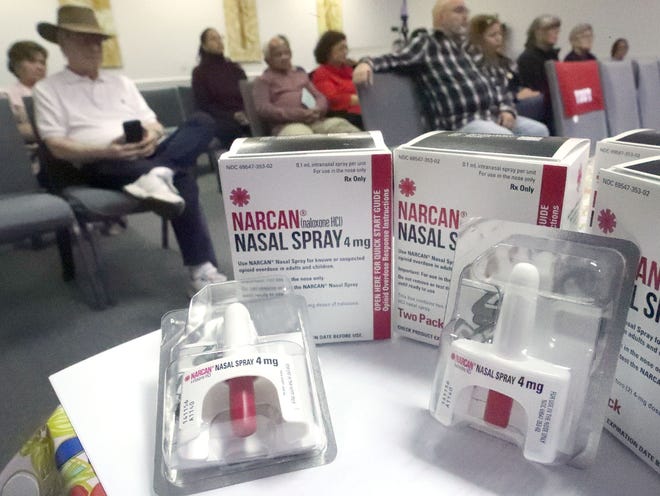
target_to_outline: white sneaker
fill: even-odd
[[[171,175],[167,175],[152,171],[141,176],[134,182],[125,186],[124,191],[134,197],[141,200],[151,210],[158,214],[167,218],[171,218],[179,216],[185,208],[185,202],[173,184]]]
[[[227,276],[219,272],[209,261],[204,264],[191,270],[190,285],[188,295],[191,297],[198,292],[202,290],[205,286],[209,284],[226,282],[228,280]]]

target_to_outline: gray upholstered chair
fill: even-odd
[[[193,91],[191,86],[178,86],[177,89],[184,117],[186,119],[191,116],[194,112],[198,111]],[[215,173],[218,183],[219,192],[222,192],[221,184],[217,164],[218,158],[225,150],[220,142],[217,138],[214,138],[208,146],[207,154],[210,169]]]
[[[373,85],[361,85],[357,88],[360,101],[363,122],[366,130],[381,130],[386,144],[390,147],[398,146],[430,130],[424,115],[422,106],[415,83],[410,76],[393,73],[373,73]]]
[[[11,243],[49,232],[55,232],[63,268],[63,276],[65,280],[73,279],[75,272],[71,245],[72,229],[75,221],[74,214],[67,202],[56,196],[40,191],[31,170],[31,163],[22,137],[18,131],[8,100],[3,98],[0,101],[0,166],[3,172],[0,181],[0,244]]]
[[[184,117],[188,117],[197,110],[197,108],[192,88],[191,86],[178,86],[177,90],[183,113]]]
[[[239,83],[240,92],[243,100],[245,112],[250,124],[251,135],[255,137],[262,136],[266,136],[269,134],[266,125],[259,116],[256,109],[252,92],[253,82],[254,81],[242,80]]]
[[[572,64],[572,70],[580,70],[580,62],[558,62],[550,60],[545,62],[545,68],[548,81],[556,135],[561,136],[570,137],[589,138],[591,141],[591,154],[595,153],[595,148],[596,142],[608,136],[605,110],[596,110],[576,116],[568,116],[565,111],[559,84],[556,64]]]
[[[640,124],[638,104],[632,64],[628,59],[623,61],[607,61],[599,62],[599,67],[609,133],[611,137],[626,131],[639,128]]]
[[[166,128],[166,133],[169,134],[182,124],[185,119],[184,109],[179,94],[177,87],[166,87],[168,88],[146,89],[140,91],[147,104],[155,113],[159,121]]]
[[[640,123],[642,127],[660,130],[660,79],[659,60],[655,58],[644,60],[633,60],[633,66],[636,74],[637,90],[640,115]]]

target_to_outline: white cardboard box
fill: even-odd
[[[453,132],[432,132],[421,136],[397,148],[394,155],[394,174],[395,298],[393,302],[394,329],[408,337],[436,345],[446,318],[445,313],[458,229],[468,218],[480,216],[570,229],[577,226],[584,188],[582,179],[589,155],[589,140],[573,138],[540,138],[469,134]]]
[[[349,134],[251,138],[236,140],[229,151],[220,157],[219,166],[235,278],[240,279],[275,274],[289,277],[295,290],[306,298],[317,343],[390,338],[391,329],[390,307],[391,301],[392,240],[391,235],[392,172],[391,153],[385,145],[379,132]]]
[[[595,206],[595,216],[592,228],[595,233],[630,239],[639,245],[641,254],[633,296],[631,302],[613,387],[610,398],[606,428],[660,474],[660,232],[657,227],[660,216],[660,156],[621,164],[600,171],[599,188]]]
[[[652,129],[635,129],[598,141],[596,145],[595,159],[594,182],[599,170],[607,168],[613,165],[658,155],[660,155],[660,132]]]
[[[595,202],[597,198],[599,171],[615,165],[640,159],[648,158],[653,156],[660,155],[660,132],[652,129],[636,129],[624,132],[615,136],[606,138],[597,142],[594,158],[593,185],[593,201]],[[593,226],[595,210],[592,208],[589,220],[589,226]]]

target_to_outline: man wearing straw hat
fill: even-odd
[[[43,38],[59,45],[68,63],[65,69],[39,82],[34,91],[37,127],[41,138],[54,156],[78,166],[85,180],[94,186],[124,190],[145,202],[157,212],[170,218],[185,264],[190,270],[190,293],[195,292],[208,283],[225,281],[226,277],[217,271],[217,262],[206,222],[199,199],[195,176],[192,169],[199,154],[205,150],[214,133],[214,120],[206,114],[195,114],[172,135],[163,141],[164,129],[138,91],[134,83],[124,76],[100,71],[102,59],[102,42],[112,36],[101,29],[92,8],[69,5],[59,8],[57,24],[39,23],[36,29]],[[127,143],[124,134],[123,122],[138,119],[142,126],[142,139],[135,143]]]

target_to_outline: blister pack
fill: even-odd
[[[476,219],[460,232],[447,308],[451,317],[441,336],[441,350],[430,405],[432,415],[445,425],[465,424],[520,445],[525,458],[541,463],[583,466],[592,461],[598,445],[624,328],[639,252],[635,244],[628,241],[511,222]]]
[[[159,397],[154,485],[159,496],[188,494],[330,462],[337,453],[315,349],[308,325],[305,298],[292,293],[288,279],[276,277],[210,285],[193,297],[189,309],[170,312],[162,318]]]

